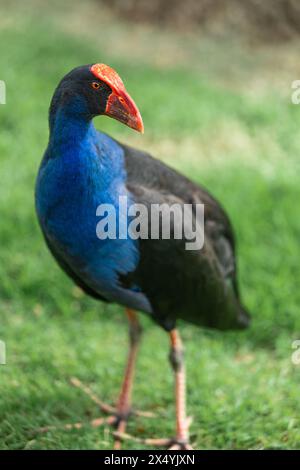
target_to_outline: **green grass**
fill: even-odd
[[[204,184],[222,201],[232,219],[238,238],[240,280],[244,301],[253,315],[252,327],[245,333],[223,333],[201,330],[182,323],[181,330],[185,342],[188,379],[188,411],[194,418],[191,430],[196,449],[297,449],[300,441],[299,367],[291,363],[292,341],[300,337],[299,243],[300,235],[299,133],[300,109],[290,104],[290,82],[297,78],[284,63],[277,69],[272,61],[278,50],[233,49],[230,42],[204,38],[203,48],[199,37],[177,37],[172,33],[145,30],[103,19],[90,3],[85,8],[73,2],[72,11],[58,7],[41,15],[32,2],[26,5],[8,4],[0,15],[0,78],[7,83],[7,105],[0,107],[0,338],[7,344],[7,366],[0,366],[0,449],[110,449],[113,441],[107,429],[92,430],[89,426],[79,431],[52,431],[42,436],[33,436],[32,431],[40,426],[87,420],[100,415],[95,404],[68,384],[70,376],[75,375],[91,386],[103,399],[112,402],[117,395],[127,351],[126,322],[119,307],[103,305],[81,295],[55,264],[44,244],[36,220],[33,201],[34,180],[47,139],[47,109],[53,90],[61,76],[76,65],[98,61],[108,62],[120,72],[143,114],[146,131],[145,136],[139,136],[113,120],[99,118],[95,124],[119,139],[151,151],[195,180]],[[136,407],[157,412],[157,420],[137,418],[130,423],[129,430],[141,436],[164,436],[173,434],[174,416],[172,378],[167,359],[168,336],[143,316],[145,332],[138,365],[134,398]],[[127,443],[124,448],[136,448],[137,444]],[[277,80],[269,81],[275,68]],[[209,60],[205,61],[207,43]],[[159,42],[161,55],[156,51]],[[288,57],[294,52],[291,45]]]

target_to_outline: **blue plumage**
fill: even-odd
[[[96,226],[100,219],[96,215],[97,207],[101,204],[112,204],[115,208],[118,216],[119,196],[127,196],[129,201],[131,196],[126,188],[126,173],[124,163],[124,151],[118,143],[106,135],[97,131],[86,113],[86,101],[76,96],[62,106],[58,107],[50,117],[50,136],[49,143],[40,168],[36,188],[36,207],[42,229],[52,247],[77,276],[84,280],[86,285],[106,299],[150,313],[151,309],[149,302],[136,286],[124,289],[120,284],[118,276],[128,274],[136,269],[139,259],[138,241],[128,238],[124,240],[100,240],[96,234]]]

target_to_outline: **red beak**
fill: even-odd
[[[118,92],[114,91],[111,94],[107,102],[106,109],[104,114],[113,118],[125,124],[131,128],[139,132],[144,133],[144,128],[142,118],[140,113],[136,105],[133,100],[128,93],[124,90],[119,90]]]
[[[115,70],[108,66],[109,65],[99,63],[91,66],[90,70],[92,74],[109,85],[112,91],[107,102],[105,112],[104,114],[113,118],[142,133],[145,132],[141,115],[135,103],[126,91],[125,87],[120,77]]]

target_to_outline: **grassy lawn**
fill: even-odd
[[[38,427],[91,419],[100,415],[97,406],[79,391],[68,385],[73,374],[89,385],[105,400],[113,402],[117,394],[127,352],[127,331],[121,308],[101,304],[82,295],[58,268],[45,247],[36,220],[33,201],[34,182],[40,160],[47,143],[47,110],[55,85],[65,73],[81,63],[107,62],[119,71],[142,113],[146,132],[141,137],[113,120],[98,118],[95,125],[121,140],[146,149],[210,189],[222,202],[232,219],[238,238],[240,280],[244,301],[253,316],[252,328],[242,333],[224,333],[200,330],[185,324],[180,325],[185,344],[188,379],[188,411],[194,418],[191,430],[196,449],[295,449],[300,447],[300,366],[291,364],[292,341],[300,338],[299,290],[300,188],[300,108],[290,104],[290,84],[297,76],[298,49],[294,44],[262,48],[238,45],[235,41],[169,33],[118,23],[89,3],[57,5],[55,14],[45,6],[42,15],[34,2],[2,2],[0,9],[0,78],[7,84],[7,104],[0,107],[0,338],[7,344],[7,366],[0,366],[0,449],[111,449],[113,439],[107,427],[66,432],[56,430],[37,437],[31,432]],[[134,400],[137,408],[156,411],[157,419],[138,418],[130,422],[129,431],[141,436],[172,436],[174,421],[172,377],[167,358],[169,345],[167,335],[144,316],[145,333],[138,364]],[[138,444],[126,443],[123,448],[138,448]]]

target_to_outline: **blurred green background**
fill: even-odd
[[[277,9],[256,11],[260,2],[248,2],[252,9],[243,11],[244,2],[229,2],[232,7],[224,11],[221,2],[214,2],[214,11],[206,6],[202,13],[181,16],[179,2],[165,2],[170,6],[160,13],[161,2],[154,2],[156,10],[143,9],[144,2],[113,2],[79,1],[52,2],[0,0],[0,77],[7,85],[7,105],[0,105],[0,336],[7,346],[7,366],[0,366],[0,449],[110,449],[113,443],[108,428],[91,429],[88,425],[81,430],[67,432],[57,429],[43,435],[35,435],[32,431],[41,426],[89,420],[100,415],[96,405],[80,392],[69,385],[69,376],[76,375],[105,400],[113,402],[117,395],[127,352],[127,325],[121,308],[102,304],[84,296],[58,268],[46,248],[37,224],[34,208],[34,180],[48,137],[47,110],[55,87],[62,76],[77,65],[96,62],[107,62],[120,73],[143,115],[146,133],[141,137],[113,120],[98,118],[95,125],[120,140],[145,149],[205,186],[221,200],[232,219],[238,239],[239,275],[244,301],[254,318],[249,331],[226,333],[201,330],[185,324],[180,325],[185,344],[188,379],[188,412],[195,418],[191,427],[192,441],[196,449],[295,449],[300,447],[300,367],[291,363],[292,341],[300,338],[299,290],[300,190],[299,180],[300,130],[300,108],[291,104],[291,82],[300,78],[299,37],[296,2],[276,1]],[[174,426],[173,379],[167,358],[169,345],[167,335],[144,316],[145,333],[139,359],[134,396],[135,407],[157,412],[157,419],[136,418],[130,422],[129,431],[143,437],[172,435]],[[123,448],[143,447],[129,442]],[[196,2],[185,1],[186,11]]]

